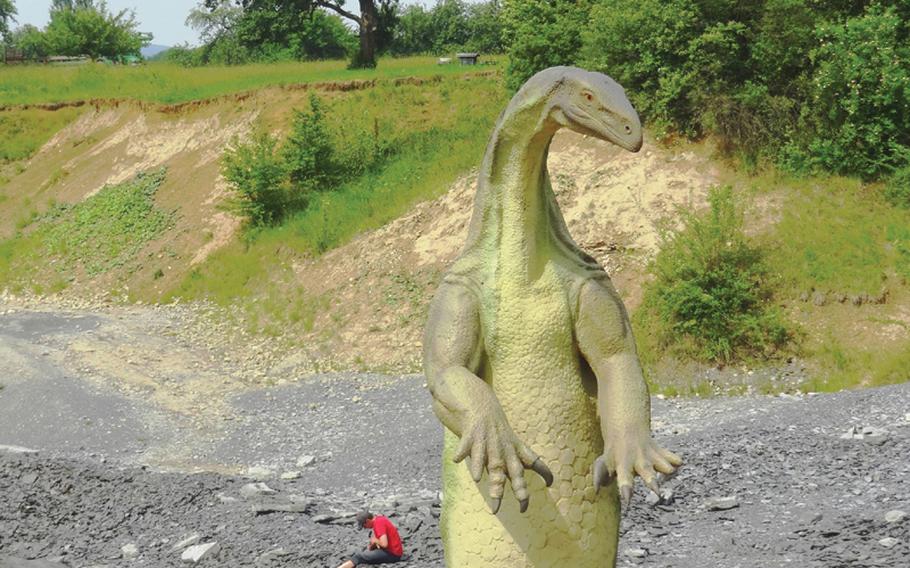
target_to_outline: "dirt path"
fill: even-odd
[[[268,350],[247,344],[248,362],[237,356],[243,341],[192,308],[70,308],[6,303],[0,313],[0,445],[19,447],[0,449],[0,566],[46,566],[32,562],[14,564],[3,557],[85,566],[178,566],[183,548],[174,545],[188,535],[221,546],[208,562],[229,566],[326,566],[335,564],[366,537],[351,526],[351,514],[362,506],[390,514],[403,530],[411,566],[442,567],[438,528],[440,428],[432,415],[422,377],[349,374],[305,376],[275,362]],[[910,475],[910,383],[887,388],[813,396],[750,397],[654,401],[654,432],[661,442],[683,454],[687,466],[665,484],[666,500],[649,502],[640,486],[622,525],[620,566],[707,568],[830,567],[897,567],[910,555],[910,516]],[[246,484],[261,480],[275,493],[264,494]]]

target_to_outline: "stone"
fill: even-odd
[[[624,554],[629,557],[634,558],[642,558],[647,557],[648,553],[645,549],[639,548],[629,548],[624,550]]]
[[[294,471],[289,471],[285,472],[280,475],[280,479],[285,480],[295,480],[301,478],[301,472],[296,470]]]
[[[38,453],[38,450],[36,450],[20,446],[12,445],[6,445],[0,444],[0,452],[3,452],[15,454],[31,454]]]
[[[884,520],[888,523],[897,523],[901,522],[906,518],[907,514],[905,511],[896,509],[888,511],[885,515]]]
[[[884,444],[889,438],[889,434],[886,430],[879,428],[867,426],[862,429],[862,439],[867,443],[878,446]]]
[[[253,512],[258,515],[278,512],[295,513],[305,513],[310,507],[310,503],[271,503],[257,504],[252,507]]]
[[[126,560],[133,560],[139,556],[139,550],[136,544],[132,543],[129,543],[121,546],[121,557]]]
[[[299,458],[296,463],[297,467],[305,468],[315,463],[316,461],[316,457],[311,455],[304,455]]]
[[[278,548],[263,553],[258,556],[255,561],[257,565],[268,565],[271,563],[291,554],[291,551],[287,550],[284,548]]]
[[[878,541],[879,544],[884,547],[889,549],[893,547],[899,543],[898,539],[891,537],[887,537]]]
[[[193,546],[186,549],[181,555],[181,561],[185,563],[197,563],[208,557],[216,555],[220,549],[220,545],[216,542],[212,542]]]
[[[816,291],[812,294],[812,301],[813,305],[818,306],[824,306],[827,302],[827,296],[824,292]]]
[[[273,495],[277,493],[276,491],[263,482],[258,482],[254,483],[249,483],[240,488],[240,494],[247,499],[258,497],[264,495]]]
[[[171,551],[177,551],[182,550],[188,547],[197,543],[201,539],[201,535],[198,533],[194,533],[190,535],[185,537],[176,543],[171,547]]]
[[[714,497],[710,498],[705,501],[705,507],[710,511],[717,511],[733,509],[739,506],[739,504],[736,496],[727,496],[725,497]]]
[[[267,467],[261,466],[252,466],[247,469],[246,476],[256,479],[266,479],[274,477],[275,473],[272,469]]]

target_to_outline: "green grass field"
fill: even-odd
[[[376,69],[347,70],[347,60],[258,64],[228,67],[210,67],[188,68],[168,63],[153,63],[136,67],[111,66],[96,64],[73,67],[27,66],[3,68],[0,78],[0,105],[14,105],[61,102],[94,99],[130,99],[168,104],[208,98],[267,87],[302,83],[416,76],[458,75],[499,68],[500,58],[485,58],[492,66],[468,67],[455,64],[437,65],[435,57],[410,57],[406,58],[381,58]]]

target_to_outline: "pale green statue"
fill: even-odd
[[[672,473],[682,460],[651,439],[649,393],[643,378],[626,309],[603,268],[577,246],[569,234],[551,188],[546,163],[551,138],[562,126],[610,142],[635,153],[642,146],[641,122],[620,85],[605,75],[569,67],[554,67],[534,75],[511,100],[492,134],[479,176],[473,216],[466,246],[444,279],[431,306],[424,342],[424,366],[436,414],[445,426],[441,528],[448,568],[611,567],[615,566],[620,514],[620,493],[628,504],[635,474],[655,492],[657,472]],[[539,475],[525,477],[526,468]]]

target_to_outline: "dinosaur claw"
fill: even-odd
[[[621,496],[622,500],[623,508],[628,508],[631,502],[632,494],[633,491],[631,486],[626,485],[621,488]]]
[[[539,457],[531,464],[530,468],[543,478],[547,487],[552,486],[554,479],[553,474],[543,461]]]
[[[645,483],[646,487],[650,490],[655,494],[659,496],[660,496],[660,491],[658,483],[653,479]]]
[[[525,513],[528,507],[529,503],[529,498],[526,498],[519,501],[520,513]]]
[[[496,515],[498,512],[500,508],[501,504],[501,498],[493,498],[492,497],[490,506],[492,514]]]

